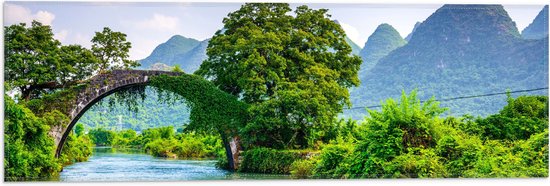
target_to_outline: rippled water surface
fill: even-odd
[[[289,176],[285,175],[257,174],[248,174],[236,173],[215,168],[215,160],[176,160],[172,159],[156,158],[146,154],[133,152],[118,152],[108,148],[96,148],[93,154],[87,162],[80,162],[65,167],[60,175],[60,181],[76,182],[85,181],[83,182],[100,181],[171,181],[194,180],[216,180],[239,179],[289,179]]]

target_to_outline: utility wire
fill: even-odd
[[[544,87],[542,88],[538,88],[522,90],[509,91],[505,92],[492,93],[486,94],[477,95],[463,96],[450,98],[438,99],[434,100],[440,102],[441,102],[457,100],[464,99],[476,98],[481,97],[487,97],[492,96],[501,95],[509,93],[511,94],[516,93],[529,92],[543,90],[548,90],[548,87]],[[381,107],[383,105],[373,105],[371,106],[364,106],[360,107],[344,108],[344,110],[349,110],[360,109],[371,108],[369,109]],[[421,103],[425,102],[428,100],[423,100],[419,102]]]

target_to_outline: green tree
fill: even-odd
[[[81,123],[77,123],[75,127],[75,133],[77,137],[79,137],[84,134],[84,125]]]
[[[126,40],[126,34],[120,32],[116,32],[107,27],[104,27],[102,32],[95,32],[95,36],[92,38],[91,42],[93,43],[92,48],[93,53],[100,61],[99,70],[102,71],[114,69],[127,68],[140,66],[137,61],[128,59],[129,55],[129,50],[131,47],[131,43]]]
[[[248,144],[278,148],[307,147],[307,137],[313,128],[321,128],[330,124],[337,114],[342,111],[344,104],[350,105],[348,88],[359,84],[357,73],[362,60],[357,56],[351,55],[351,48],[345,41],[345,33],[338,24],[330,20],[326,9],[313,10],[305,6],[298,7],[292,14],[288,4],[270,3],[247,3],[238,10],[229,14],[223,21],[224,28],[218,31],[210,41],[207,50],[208,59],[203,62],[197,74],[209,79],[222,90],[242,98],[244,102],[251,104],[249,110],[250,120],[242,132],[243,138]]]
[[[85,79],[93,73],[97,68],[97,59],[93,56],[89,50],[77,45],[61,46],[61,43],[53,38],[53,34],[50,26],[42,24],[34,20],[29,28],[23,23],[4,27],[5,39],[5,46],[4,50],[6,63],[5,70],[5,79],[9,87],[18,88],[21,92],[24,99],[28,100],[35,97],[46,91],[66,87],[74,84],[79,80]]]
[[[108,146],[112,144],[113,143],[113,139],[116,137],[116,133],[112,131],[107,130],[102,128],[96,128],[98,129],[93,129],[89,131],[89,134],[92,141],[98,146]]]
[[[178,64],[174,66],[172,70],[174,72],[184,72],[181,68],[179,64]]]

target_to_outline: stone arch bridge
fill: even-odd
[[[180,76],[184,74],[179,72],[144,70],[115,70],[94,76],[85,82],[85,87],[78,90],[76,98],[69,103],[70,104],[67,115],[70,117],[70,123],[66,125],[52,126],[48,134],[53,137],[56,147],[56,158],[60,155],[66,139],[77,122],[84,113],[92,106],[103,98],[116,92],[132,86],[147,85],[153,76],[165,75],[172,76]],[[241,150],[238,138],[231,137],[230,139],[223,139],[230,168],[237,169],[239,162],[239,157]]]

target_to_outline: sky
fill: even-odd
[[[115,31],[119,31],[127,34],[127,39],[133,44],[130,53],[130,59],[139,60],[148,56],[156,46],[166,41],[175,34],[195,39],[202,40],[212,37],[217,30],[223,27],[222,19],[229,13],[239,9],[242,3],[143,3],[120,2],[116,3],[102,2],[4,2],[4,26],[25,22],[29,23],[34,19],[51,26],[56,38],[64,44],[77,44],[90,48],[90,41],[96,31],[101,31],[103,27],[108,27]],[[362,47],[379,24],[386,23],[391,25],[404,37],[411,32],[416,22],[423,21],[439,8],[442,4],[401,5],[397,4],[339,4],[335,3],[307,4],[312,9],[327,8],[332,16],[331,18],[339,21],[350,39]],[[536,16],[544,5],[504,5],[505,9],[516,23],[519,31],[523,30]],[[292,8],[302,4],[291,4]]]

